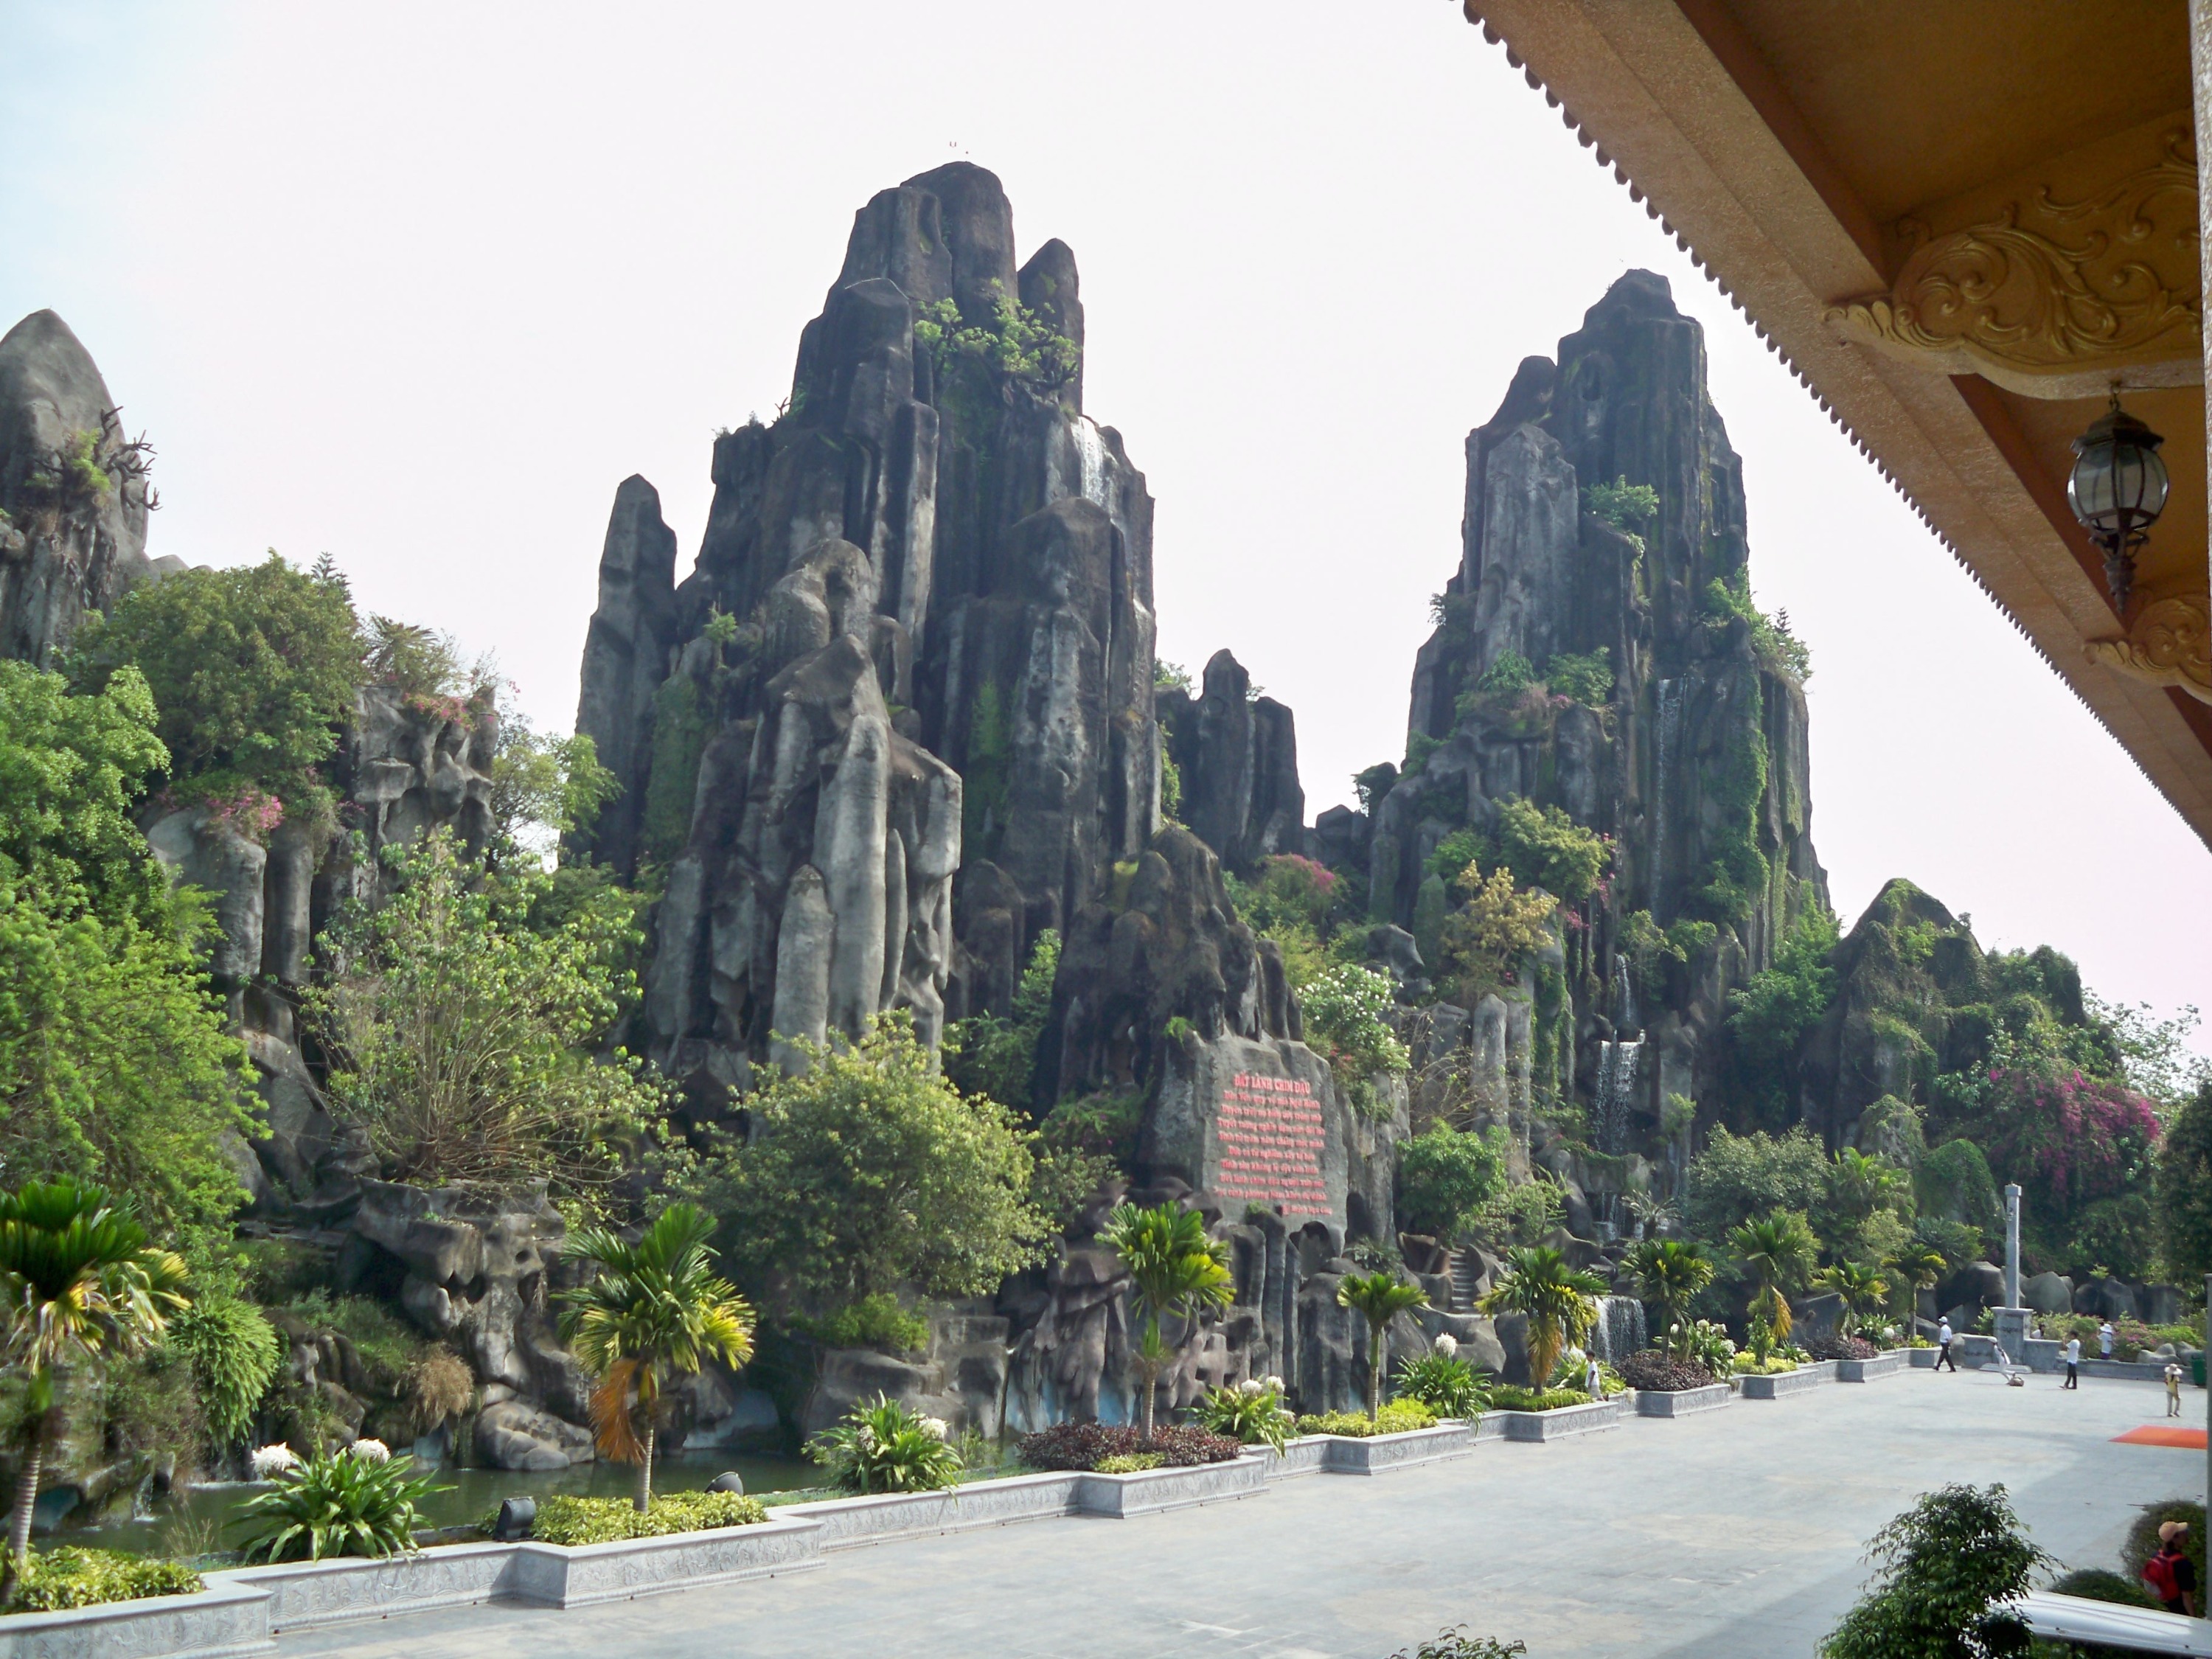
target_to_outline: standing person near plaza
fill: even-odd
[[[2081,1339],[2077,1336],[2069,1339],[2064,1352],[2066,1368],[2066,1379],[2063,1386],[2066,1389],[2078,1389],[2078,1370],[2081,1356]]]
[[[1602,1372],[1600,1360],[1593,1354],[1589,1357],[1586,1372],[1586,1390],[1594,1401],[1605,1399]]]
[[[2166,1416],[2178,1419],[2181,1414],[2180,1382],[2182,1375],[2181,1369],[2177,1363],[2168,1362],[2163,1371],[2167,1405]]]
[[[1938,1353],[1934,1370],[1940,1370],[1948,1364],[1955,1375],[1958,1368],[1951,1352],[1954,1340],[1954,1334],[1947,1316],[1940,1320],[1937,1334]]]
[[[2142,1574],[2142,1583],[2170,1613],[2194,1618],[2197,1583],[2195,1566],[2185,1550],[2189,1523],[2169,1520],[2159,1528],[2160,1547],[2146,1563]]]
[[[2105,1361],[2109,1362],[2112,1358],[2112,1350],[2116,1329],[2107,1318],[2100,1323],[2098,1331],[2100,1357]]]

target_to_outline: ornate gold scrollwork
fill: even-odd
[[[2130,676],[2156,684],[2177,688],[2203,702],[2212,704],[2212,596],[2198,594],[2160,599],[2144,606],[2124,637],[2088,641],[2086,650],[2090,661],[2105,663]]]
[[[2059,202],[2046,187],[2007,205],[1997,217],[1938,236],[1909,219],[1897,226],[1915,245],[1890,292],[1832,307],[1826,319],[1881,346],[1916,357],[1944,372],[1975,372],[2028,395],[2093,395],[2109,384],[2112,363],[2148,359],[2148,372],[2128,377],[2136,384],[2196,384],[2203,380],[2198,264],[2197,173],[2191,136],[2185,128],[2167,135],[2162,159],[2088,200]]]

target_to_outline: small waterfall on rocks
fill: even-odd
[[[1639,1073],[1642,1039],[1602,1042],[1595,1095],[1599,1151],[1618,1154],[1626,1146],[1629,1118]]]
[[[1653,831],[1650,842],[1652,866],[1650,874],[1650,900],[1655,915],[1663,913],[1662,882],[1668,831],[1668,786],[1676,759],[1681,716],[1681,682],[1664,678],[1656,683],[1656,730],[1654,775]]]
[[[1070,424],[1080,471],[1077,491],[1081,497],[1103,507],[1109,507],[1105,490],[1105,451],[1097,424],[1087,416],[1076,416]]]
[[[1645,1314],[1641,1301],[1633,1297],[1607,1296],[1597,1298],[1597,1317],[1587,1338],[1587,1351],[1595,1357],[1617,1366],[1623,1358],[1647,1346]]]
[[[1615,957],[1615,985],[1616,1030],[1621,1031],[1641,1030],[1626,957],[1623,956]]]

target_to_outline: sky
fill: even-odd
[[[1465,432],[1491,416],[1521,357],[1549,353],[1625,269],[1656,270],[1706,331],[1713,398],[1745,462],[1754,591],[1812,646],[1814,836],[1847,925],[1892,877],[1906,876],[1972,920],[1985,946],[2056,945],[2109,1000],[2212,1006],[2212,855],[1708,283],[1449,0],[1127,0],[1112,9],[1000,0],[628,5],[125,3],[0,0],[0,329],[40,307],[65,317],[159,454],[150,552],[210,564],[331,554],[366,609],[435,627],[496,658],[538,725],[568,730],[610,503],[630,472],[657,485],[686,569],[706,521],[711,437],[787,396],[798,336],[837,272],[853,213],[878,190],[953,158],[994,170],[1013,201],[1019,258],[1055,235],[1076,251],[1086,314],[1085,406],[1122,433],[1155,497],[1160,653],[1194,669],[1224,647],[1296,714],[1309,815],[1350,797],[1352,772],[1401,751],[1412,658],[1457,553]]]

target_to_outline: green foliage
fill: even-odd
[[[1391,763],[1384,762],[1365,769],[1354,775],[1352,781],[1362,812],[1371,816],[1397,782],[1399,774],[1397,767]]]
[[[1418,1285],[1400,1277],[1395,1270],[1380,1269],[1366,1273],[1348,1273],[1340,1281],[1335,1297],[1338,1305],[1360,1313],[1368,1323],[1369,1409],[1370,1419],[1380,1408],[1380,1379],[1386,1354],[1385,1337],[1389,1325],[1398,1314],[1429,1305],[1426,1292]]]
[[[1463,1626],[1443,1629],[1435,1638],[1424,1642],[1410,1653],[1402,1650],[1391,1659],[1526,1659],[1527,1645],[1520,1641],[1501,1642],[1493,1638],[1469,1636]]]
[[[1747,568],[1739,568],[1728,580],[1716,579],[1709,582],[1705,595],[1705,614],[1710,621],[1722,624],[1740,620],[1746,627],[1755,653],[1765,667],[1800,684],[1811,677],[1809,647],[1792,632],[1786,610],[1770,617],[1757,606],[1749,591]]]
[[[1564,1219],[1564,1194],[1559,1185],[1540,1174],[1528,1181],[1507,1186],[1483,1206],[1469,1229],[1487,1242],[1504,1245],[1534,1243]]]
[[[1476,680],[1472,690],[1475,697],[1487,702],[1504,702],[1512,701],[1540,678],[1530,662],[1518,653],[1509,650],[1501,653]]]
[[[1433,1350],[1403,1363],[1395,1381],[1397,1399],[1414,1401],[1429,1407],[1441,1419],[1474,1420],[1490,1403],[1487,1388],[1469,1363],[1457,1355]]]
[[[408,1370],[434,1348],[433,1344],[387,1304],[370,1296],[334,1295],[319,1286],[283,1304],[280,1312],[315,1331],[343,1337],[360,1360],[373,1387],[392,1393],[398,1389]]]
[[[697,681],[688,672],[677,672],[664,681],[654,694],[651,748],[641,828],[641,861],[664,866],[681,853],[690,836],[698,773],[709,732],[709,712]]]
[[[587,1195],[620,1173],[627,1149],[661,1111],[661,1088],[620,1049],[605,1060],[594,1054],[635,988],[627,965],[640,944],[630,897],[610,887],[586,896],[562,925],[541,933],[531,925],[534,908],[556,887],[552,874],[512,861],[489,866],[467,860],[446,830],[385,854],[398,888],[381,905],[349,904],[325,933],[323,951],[334,970],[306,997],[307,1016],[331,1063],[328,1085],[341,1119],[362,1127],[389,1178],[433,1187],[463,1182],[507,1183],[550,1177],[557,1191]]]
[[[1875,1534],[1868,1552],[1879,1568],[1875,1583],[1820,1649],[1824,1659],[1982,1659],[1983,1656],[2025,1655],[2029,1648],[2026,1627],[1998,1607],[2032,1587],[2032,1575],[2050,1559],[2023,1533],[2002,1484],[1983,1490],[1955,1484],[1926,1496]]]
[[[1714,853],[1701,872],[1705,878],[1694,896],[1709,920],[1737,924],[1750,918],[1765,892],[1771,869],[1759,843],[1759,811],[1769,776],[1769,753],[1763,726],[1763,692],[1741,700],[1735,708],[1720,769],[1711,781],[1709,799],[1719,819],[1713,839]]]
[[[906,1312],[889,1292],[878,1292],[864,1297],[830,1316],[794,1320],[793,1330],[826,1346],[842,1348],[867,1347],[894,1353],[914,1352],[927,1348],[931,1330],[927,1320]]]
[[[1557,805],[1540,808],[1522,797],[1507,797],[1498,801],[1494,835],[1497,854],[1521,887],[1537,887],[1569,903],[1578,903],[1595,891],[1610,859],[1610,847],[1601,836],[1579,825]]]
[[[187,1358],[210,1435],[219,1449],[240,1443],[251,1427],[256,1410],[275,1377],[283,1352],[276,1331],[258,1307],[231,1297],[203,1295],[170,1322],[168,1343]]]
[[[1245,1445],[1265,1444],[1280,1453],[1295,1423],[1283,1405],[1280,1386],[1272,1379],[1251,1379],[1237,1385],[1209,1388],[1193,1408],[1193,1421],[1208,1431],[1231,1438]]]
[[[1802,1127],[1779,1138],[1759,1133],[1740,1137],[1717,1127],[1705,1149],[1692,1160],[1688,1173],[1685,1214],[1691,1230],[1700,1237],[1715,1241],[1741,1223],[1778,1210],[1809,1211],[1823,1189],[1827,1160],[1820,1142]]]
[[[694,1205],[681,1201],[669,1205],[634,1243],[601,1226],[579,1229],[568,1240],[567,1255],[596,1270],[582,1285],[560,1293],[562,1329],[580,1363],[599,1380],[589,1402],[595,1440],[602,1455],[640,1466],[639,1512],[649,1510],[651,1470],[663,1382],[675,1376],[696,1376],[710,1362],[740,1370],[752,1358],[753,1310],[714,1268],[715,1254],[707,1244],[716,1227],[713,1218]]]
[[[1183,790],[1181,771],[1172,755],[1164,744],[1161,750],[1160,761],[1161,769],[1160,807],[1163,821],[1170,823],[1179,823]]]
[[[1641,546],[1641,532],[1659,511],[1661,503],[1656,490],[1650,485],[1628,483],[1624,474],[1609,485],[1602,482],[1584,487],[1582,493],[1583,509],[1614,528],[1635,537]]]
[[[1377,1075],[1401,1075],[1410,1065],[1409,1053],[1391,1030],[1386,1019],[1395,1001],[1389,978],[1364,967],[1342,963],[1322,973],[1304,988],[1302,1005],[1307,1042],[1327,1059],[1354,1108],[1371,1115],[1382,1108],[1381,1098],[1370,1080]]]
[[[1032,1084],[1036,1044],[1049,1016],[1062,940],[1054,929],[1041,932],[1016,988],[1011,1019],[983,1013],[949,1025],[944,1048],[945,1073],[961,1091],[1027,1110],[1034,1101]]]
[[[1749,1305],[1754,1324],[1753,1346],[1762,1364],[1766,1357],[1760,1333],[1764,1332],[1778,1341],[1787,1338],[1791,1329],[1789,1295],[1802,1290],[1817,1256],[1817,1242],[1805,1218],[1795,1211],[1780,1211],[1747,1222],[1730,1231],[1727,1241],[1738,1272],[1750,1287]]]
[[[874,1020],[856,1042],[824,1047],[795,1040],[803,1071],[770,1078],[747,1101],[757,1133],[748,1140],[722,1138],[696,1178],[702,1200],[720,1217],[737,1256],[752,1273],[777,1276],[794,1300],[835,1307],[911,1282],[930,1296],[980,1295],[1039,1258],[1051,1224],[1027,1200],[1033,1158],[1006,1106],[962,1093],[937,1068],[903,1013]]]
[[[1038,1155],[1063,1151],[1082,1153],[1109,1164],[1127,1165],[1133,1161],[1145,1104],[1142,1095],[1100,1092],[1054,1104],[1040,1127]],[[1180,1041],[1172,1019],[1167,1035],[1170,1041]]]
[[[1590,653],[1554,653],[1547,662],[1543,676],[1550,691],[1594,708],[1601,708],[1609,702],[1616,678],[1609,659],[1609,647],[1601,646]]]
[[[0,661],[0,879],[37,897],[58,916],[88,908],[108,921],[131,917],[151,925],[170,925],[166,882],[132,819],[149,779],[167,766],[168,753],[155,733],[156,710],[144,680],[135,668],[122,668],[95,695],[70,695],[66,680],[21,662]]]
[[[1126,1203],[1116,1206],[1096,1234],[1099,1243],[1114,1252],[1131,1279],[1129,1299],[1132,1314],[1142,1322],[1142,1335],[1131,1359],[1141,1383],[1141,1438],[1152,1440],[1155,1382],[1203,1311],[1229,1305],[1235,1294],[1225,1242],[1208,1237],[1204,1216],[1172,1202],[1146,1208]],[[1173,1346],[1164,1340],[1162,1322],[1170,1317],[1180,1321],[1183,1328]]]
[[[1712,1282],[1715,1266],[1695,1241],[1645,1238],[1632,1246],[1623,1263],[1637,1285],[1638,1296],[1660,1311],[1659,1328],[1668,1335],[1662,1346],[1671,1356],[1690,1358],[1682,1338],[1692,1327],[1690,1309],[1696,1297]]]
[[[401,1455],[380,1462],[345,1450],[307,1455],[276,1476],[273,1487],[248,1501],[239,1512],[240,1521],[252,1529],[243,1551],[247,1562],[283,1562],[349,1556],[382,1558],[414,1552],[414,1534],[422,1523],[418,1505],[436,1490],[429,1478],[410,1479],[412,1459]]]
[[[2084,1014],[2106,1034],[2119,1059],[2130,1086],[2156,1102],[2164,1118],[2181,1109],[2201,1091],[2212,1086],[2212,1058],[2190,1049],[2186,1042],[2202,1021],[2195,1006],[2184,1006],[2172,1017],[2160,1020],[2149,1006],[2108,1003],[2093,993],[2083,992]]]
[[[1595,1297],[1607,1293],[1607,1284],[1592,1273],[1569,1266],[1561,1252],[1547,1245],[1510,1248],[1505,1254],[1505,1269],[1481,1304],[1486,1312],[1522,1313],[1527,1322],[1526,1343],[1531,1376],[1548,1378],[1564,1346],[1581,1340],[1596,1318]]]
[[[1494,1410],[1521,1412],[1546,1412],[1593,1403],[1591,1396],[1580,1388],[1559,1387],[1539,1390],[1516,1385],[1499,1385],[1491,1389],[1491,1405]]]
[[[1299,1435],[1324,1435],[1359,1437],[1411,1431],[1434,1426],[1438,1419],[1437,1413],[1420,1401],[1401,1398],[1387,1402],[1372,1416],[1342,1411],[1299,1416],[1296,1426]]]
[[[1396,1205],[1401,1229],[1449,1243],[1474,1224],[1480,1212],[1506,1185],[1505,1159],[1510,1140],[1501,1126],[1480,1133],[1460,1131],[1440,1121],[1400,1146]]]
[[[1095,1473],[1113,1474],[1139,1473],[1164,1466],[1165,1455],[1156,1451],[1113,1455],[1100,1459],[1095,1467]]]
[[[1865,1264],[1844,1261],[1821,1271],[1814,1280],[1821,1288],[1838,1295],[1844,1305],[1841,1331],[1846,1337],[1856,1334],[1863,1319],[1880,1310],[1891,1292],[1888,1282],[1879,1271]]]
[[[327,824],[333,800],[319,769],[335,752],[338,729],[351,715],[365,673],[356,618],[343,582],[332,575],[299,570],[272,552],[263,563],[222,569],[191,568],[132,588],[105,618],[91,617],[76,636],[68,673],[81,689],[102,691],[126,665],[142,673],[160,712],[156,732],[167,750],[172,790],[194,799],[228,800],[251,787],[280,797],[287,815]]]
[[[963,1464],[959,1452],[949,1443],[944,1422],[919,1416],[880,1395],[876,1401],[856,1405],[842,1423],[816,1436],[809,1443],[809,1453],[842,1490],[860,1493],[921,1492],[944,1489],[957,1484]]]
[[[589,829],[603,805],[620,792],[619,779],[598,761],[593,739],[581,733],[568,736],[538,732],[519,711],[507,711],[501,719],[492,770],[491,813],[495,833],[504,841],[540,854],[550,853],[560,837]]]
[[[2207,1562],[2206,1512],[2204,1504],[2185,1498],[2174,1498],[2142,1505],[2130,1524],[2120,1550],[2120,1564],[2133,1583],[2140,1583],[2142,1567],[2160,1547],[2158,1528],[2167,1522],[2181,1522],[2188,1527],[2185,1551],[2196,1567],[2199,1598],[2205,1593]]]
[[[0,1610],[11,1613],[63,1610],[142,1598],[196,1594],[206,1588],[198,1574],[179,1562],[150,1559],[121,1552],[60,1545],[29,1555],[23,1564],[14,1595]]]
[[[1451,886],[1457,898],[1468,897],[1480,877],[1480,864],[1486,860],[1495,863],[1495,854],[1489,838],[1480,830],[1468,825],[1454,830],[1443,836],[1425,862],[1425,873],[1437,877]]]
[[[1066,386],[1080,365],[1080,349],[1033,311],[1001,290],[993,298],[991,316],[981,323],[964,319],[957,305],[948,298],[921,307],[913,331],[915,346],[932,354],[940,375],[962,360],[981,364],[999,374],[1042,391]]]
[[[1195,683],[1190,672],[1182,665],[1156,658],[1154,667],[1154,686],[1156,691],[1181,692],[1186,695],[1195,695]]]
[[[1927,1215],[1963,1223],[1986,1235],[2001,1226],[2001,1212],[1996,1183],[1981,1149],[1970,1139],[1954,1139],[1929,1151],[1915,1170],[1915,1185],[1919,1207]]]
[[[2159,1156],[2157,1193],[2163,1255],[2168,1269],[2191,1283],[2212,1272],[2212,1082],[2206,1082],[2170,1121]]]
[[[1008,821],[1012,743],[1002,695],[996,680],[986,679],[977,690],[970,708],[969,730],[962,768],[964,857],[990,857],[995,853]]]
[[[1772,964],[1730,996],[1730,1057],[1738,1087],[1748,1102],[1769,1121],[1787,1121],[1796,1103],[1796,1051],[1804,1036],[1822,1018],[1835,994],[1836,975],[1828,960],[1839,936],[1837,919],[1822,906],[1808,905],[1775,951]]]
[[[760,1500],[738,1492],[685,1492],[657,1495],[643,1514],[627,1500],[550,1495],[538,1498],[531,1535],[535,1541],[564,1547],[759,1524],[769,1517]]]

